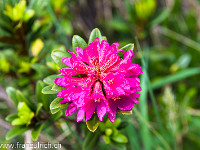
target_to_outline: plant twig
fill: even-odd
[[[31,150],[34,148],[31,148],[29,144],[33,143],[31,133],[31,131],[29,130],[25,132],[25,142],[24,140],[25,144],[27,144],[27,146],[25,148],[25,150]]]

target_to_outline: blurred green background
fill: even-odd
[[[107,150],[111,149],[146,150],[157,149],[155,150],[170,149],[179,150],[200,149],[200,57],[200,0],[87,0],[0,0],[0,144],[5,143],[15,143],[18,141],[22,143],[30,139],[29,132],[8,140],[5,139],[5,134],[13,127],[5,119],[7,115],[17,112],[17,107],[12,102],[5,92],[7,87],[12,87],[21,91],[26,98],[35,102],[38,97],[36,90],[39,84],[44,85],[42,81],[46,76],[58,73],[58,68],[51,58],[51,53],[53,49],[59,49],[72,50],[71,44],[73,35],[79,35],[87,41],[91,31],[95,28],[99,28],[102,34],[107,37],[109,43],[118,42],[121,47],[129,43],[135,43],[134,51],[135,55],[133,61],[141,65],[144,73],[140,75],[142,90],[139,104],[134,107],[132,115],[120,115],[118,116],[125,125],[120,128],[115,129],[108,126],[107,132],[103,131],[99,131],[100,136],[92,141],[93,134],[87,131],[84,124],[73,123],[76,116],[66,119],[63,114],[59,119],[42,131],[37,141],[44,142],[60,142],[62,145],[62,149],[99,149]],[[111,134],[116,130],[125,135],[118,139],[110,139]],[[52,100],[51,96],[46,98],[49,104]],[[86,147],[92,143],[91,147]],[[36,82],[41,79],[40,83]]]

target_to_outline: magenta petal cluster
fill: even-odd
[[[131,59],[135,53],[131,50],[127,51],[124,55],[123,59],[119,57],[118,52],[123,52],[122,50],[118,50],[119,43],[114,43],[110,46],[106,40],[99,42],[98,37],[95,42],[91,42],[87,48],[83,49],[79,47],[76,48],[77,55],[71,52],[72,56],[62,58],[62,62],[69,67],[59,69],[60,71],[59,78],[55,79],[55,83],[56,85],[67,88],[57,94],[58,98],[59,97],[64,99],[60,101],[61,104],[68,103],[70,104],[66,110],[65,115],[68,116],[78,111],[77,116],[77,122],[81,121],[86,115],[86,121],[90,120],[95,111],[98,116],[101,122],[108,111],[108,117],[112,123],[115,121],[116,115],[118,109],[122,111],[129,111],[133,108],[135,104],[139,102],[137,99],[140,95],[135,93],[141,90],[140,84],[140,80],[138,77],[142,72],[140,66],[131,62]]]

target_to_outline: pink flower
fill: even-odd
[[[124,55],[123,59],[119,57],[118,52],[124,52],[121,50],[117,50],[119,43],[113,43],[110,47],[108,42],[104,40],[100,43],[98,39],[94,42],[91,42],[87,48],[83,49],[79,47],[76,48],[77,55],[71,52],[72,56],[62,58],[62,62],[69,67],[61,69],[59,76],[63,76],[54,80],[56,85],[67,88],[57,93],[58,98],[59,97],[64,99],[60,101],[61,104],[66,103],[70,103],[65,113],[66,117],[72,114],[76,111],[78,111],[77,118],[77,122],[81,121],[86,114],[86,121],[90,120],[93,114],[96,112],[98,116],[101,122],[108,111],[108,117],[112,123],[116,117],[117,109],[124,111],[128,111],[132,109],[135,104],[139,102],[137,99],[140,95],[135,93],[141,90],[140,84],[140,80],[137,76],[142,73],[141,68],[138,64],[131,63],[131,59],[135,53],[131,50],[127,51]],[[81,76],[78,79],[77,75]]]

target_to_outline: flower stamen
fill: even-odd
[[[96,99],[95,97],[94,101],[96,102],[100,102],[100,98]]]
[[[114,78],[110,79],[108,81],[109,84],[113,84],[114,82],[113,83]]]
[[[113,97],[112,99],[115,101],[119,99],[120,99],[119,95],[118,97]]]

